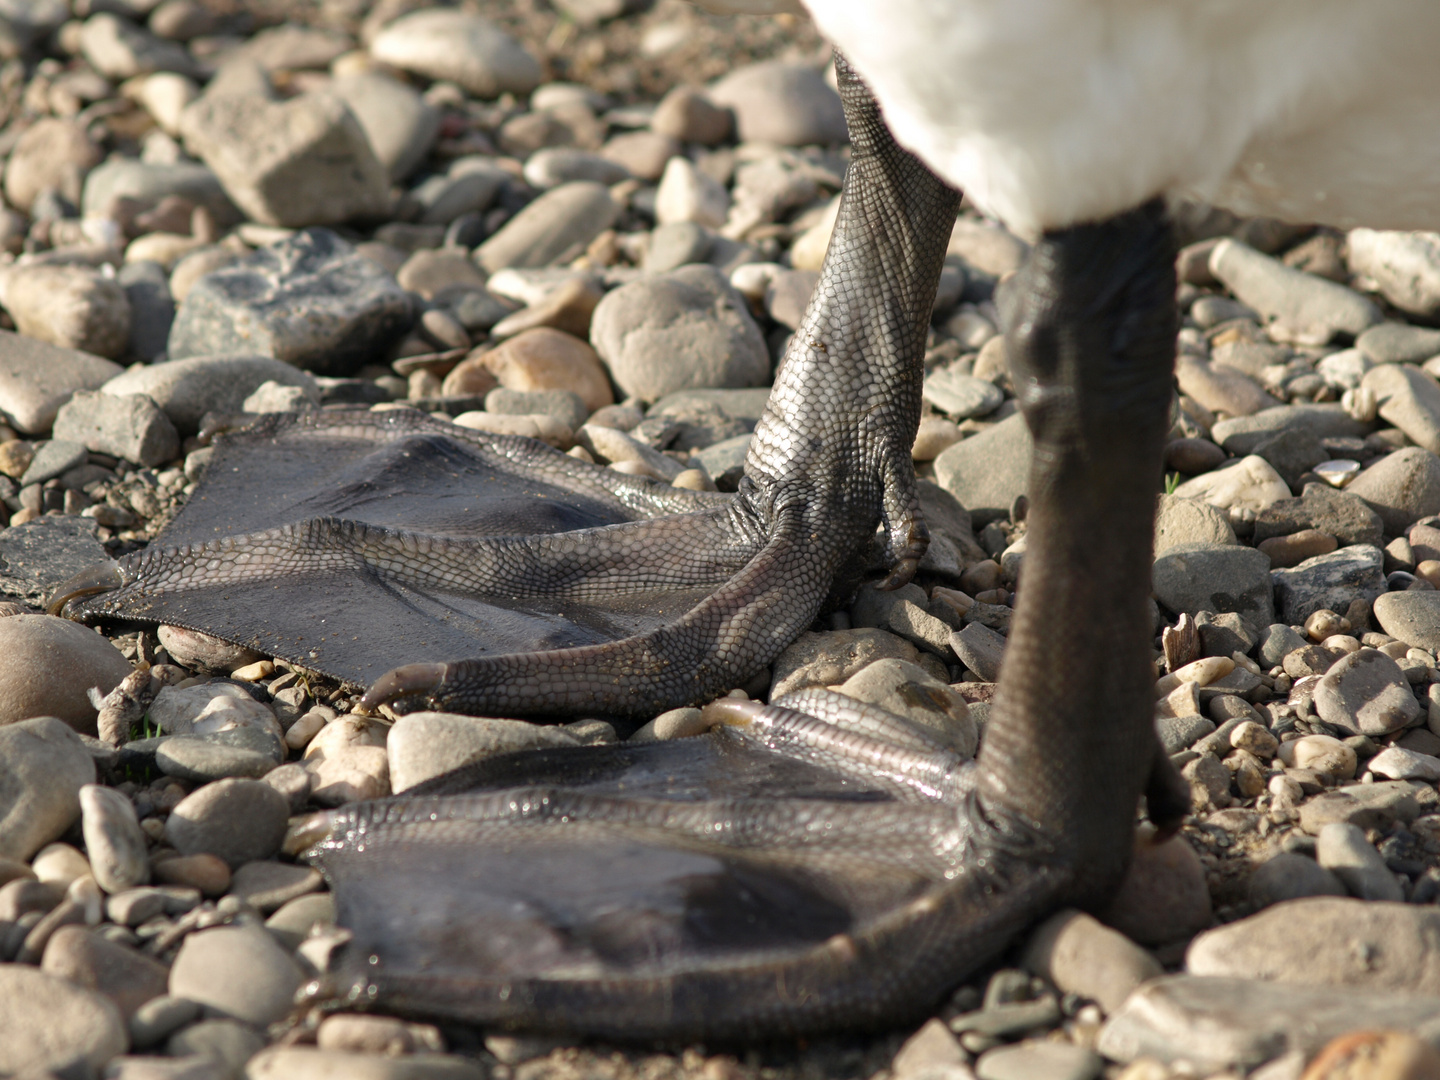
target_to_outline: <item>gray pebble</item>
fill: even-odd
[[[318,889],[322,883],[320,872],[309,866],[290,864],[267,860],[260,860],[247,863],[238,868],[233,875],[228,895],[238,898],[262,913],[270,913],[287,903]]]
[[[87,855],[96,881],[107,893],[116,893],[148,882],[147,839],[140,826],[131,800],[115,789],[89,783],[80,789],[79,796]]]
[[[113,359],[122,358],[130,336],[131,313],[127,293],[117,281],[87,266],[41,264],[10,268],[0,275],[0,298],[20,333],[55,345]]]
[[[1292,426],[1305,427],[1319,438],[1365,436],[1373,426],[1351,418],[1339,404],[1295,404],[1266,409],[1252,415],[1230,418],[1216,422],[1210,431],[1212,439],[1230,453],[1240,455],[1252,453],[1255,447],[1270,437]]]
[[[1162,493],[1158,495],[1154,535],[1154,550],[1157,558],[1176,548],[1197,545],[1211,546],[1239,544],[1233,528],[1224,512],[1200,500]]]
[[[78,390],[96,388],[123,371],[119,365],[98,356],[54,345],[10,331],[0,330],[0,407],[20,433],[33,435],[48,432],[60,407]]]
[[[417,91],[389,75],[376,71],[367,71],[338,78],[331,83],[331,91],[344,102],[357,119],[377,157],[392,182],[398,182],[410,175],[426,156],[439,133],[441,122],[440,111],[428,103]]]
[[[1440,457],[1420,447],[1406,447],[1383,457],[1363,470],[1347,487],[1347,492],[1364,500],[1381,518],[1388,534],[1401,534],[1418,519],[1440,512]]]
[[[165,838],[183,854],[209,853],[220,857],[233,868],[250,861],[268,858],[278,852],[288,823],[289,805],[285,797],[267,785],[251,779],[224,779],[201,787],[180,802],[166,821]]]
[[[574,738],[558,728],[539,726],[520,721],[474,717],[438,712],[418,712],[402,716],[391,729],[385,744],[392,791],[397,794],[426,780],[482,759],[523,749],[577,745]]]
[[[1394,660],[1378,651],[1362,650],[1343,657],[1331,666],[1314,689],[1314,706],[1321,719],[1348,732],[1367,735],[1384,735],[1407,726],[1420,717],[1422,710],[1403,673]]]
[[[129,1029],[132,1048],[142,1050],[155,1045],[164,1040],[178,1029],[198,1019],[202,1007],[198,1002],[166,994],[152,999],[139,1007],[129,1020]]]
[[[38,443],[31,462],[19,480],[20,485],[42,484],[86,463],[89,459],[86,447],[79,440],[63,438],[54,438]]]
[[[490,274],[508,267],[521,268],[545,267],[569,251],[582,249],[603,231],[613,225],[621,210],[604,185],[588,181],[578,181],[561,185],[545,193],[525,207],[476,250],[475,259]]]
[[[1357,338],[1356,347],[1374,363],[1418,363],[1440,353],[1440,330],[1398,322],[1384,322],[1368,328]]]
[[[505,415],[546,415],[558,419],[573,431],[581,427],[586,421],[588,413],[583,399],[573,391],[561,390],[519,391],[497,386],[485,396],[485,411]]]
[[[825,81],[820,72],[812,68],[778,61],[766,61],[733,70],[710,88],[708,96],[714,104],[733,111],[738,135],[741,142],[759,142],[787,146],[845,143],[848,137],[839,96]]]
[[[520,43],[487,19],[465,12],[450,10],[425,10],[410,13],[388,24],[370,43],[370,55],[380,62],[436,80],[451,80],[479,98],[494,98],[504,93],[528,94],[542,81],[539,64]]]
[[[1437,244],[1435,234],[1421,231],[1382,231],[1356,227],[1346,235],[1346,261],[1351,273],[1373,281],[1388,301],[1402,311],[1428,319],[1440,311],[1440,248]]]
[[[1363,830],[1352,824],[1332,823],[1321,829],[1316,840],[1316,862],[1340,879],[1351,894],[1363,900],[1401,902],[1404,898],[1403,890],[1377,850],[1368,841]]]
[[[211,737],[178,735],[163,740],[156,750],[156,766],[167,775],[202,784],[230,777],[260,778],[275,769],[277,763],[273,754],[254,749],[226,744]]]
[[[1209,259],[1210,271],[1230,288],[1236,297],[1272,321],[1270,329],[1272,338],[1306,344],[1325,344],[1340,334],[1354,336],[1381,319],[1380,311],[1373,302],[1345,286],[1296,270],[1237,241],[1226,239],[1217,244]]]
[[[104,385],[103,393],[118,395],[146,394],[156,402],[182,434],[194,434],[205,412],[238,413],[246,397],[267,380],[289,385],[314,386],[313,377],[284,361],[256,355],[206,355],[154,365],[134,368]]]
[[[0,857],[25,861],[47,843],[60,837],[80,815],[79,791],[95,780],[95,765],[82,740],[71,728],[53,717],[42,716],[0,726]]]
[[[1259,625],[1271,624],[1274,614],[1269,556],[1250,547],[1189,545],[1172,548],[1154,562],[1154,586],[1157,599],[1172,611],[1193,613],[1202,610],[1216,612],[1235,611]]]
[[[936,367],[924,377],[923,398],[936,408],[946,413],[956,420],[985,416],[994,411],[1004,401],[1004,394],[992,382],[959,372],[947,367]]]
[[[983,1054],[975,1064],[975,1074],[978,1080],[1091,1080],[1101,1074],[1103,1061],[1093,1050],[1072,1044],[1031,1040],[1016,1045],[996,1048]]]
[[[108,454],[149,467],[161,465],[176,457],[179,450],[179,438],[174,425],[147,395],[120,395],[80,390],[57,414],[54,429],[54,440],[69,440],[82,444],[86,450]]]
[[[285,947],[292,950],[310,936],[315,927],[329,927],[334,925],[336,919],[334,896],[330,893],[312,892],[287,901],[266,920],[266,929]]]
[[[654,273],[666,273],[687,264],[704,261],[713,246],[715,235],[708,227],[692,221],[677,221],[656,226],[651,235],[644,259],[644,270]]]
[[[1214,732],[1216,727],[1213,722],[1197,714],[1173,717],[1160,717],[1155,720],[1156,732],[1166,753],[1172,755],[1187,749],[1198,740]]]
[[[196,1056],[218,1062],[229,1078],[244,1076],[245,1064],[263,1049],[267,1041],[264,1035],[250,1024],[230,1019],[207,1019],[182,1028],[170,1036],[165,1045],[165,1054],[172,1058],[184,1058]]]
[[[993,426],[946,449],[934,460],[935,477],[938,484],[968,509],[977,527],[1008,515],[1016,497],[1025,493],[1028,484],[1033,442],[1029,429],[1022,416],[1016,414],[999,421]]]
[[[301,970],[275,940],[259,925],[218,927],[187,935],[171,969],[169,983],[170,996],[194,1000],[227,1018],[262,1027],[283,1018],[290,1009],[294,992],[302,982]]]
[[[1335,874],[1321,866],[1312,858],[1293,852],[1282,852],[1272,857],[1255,869],[1250,878],[1249,901],[1258,909],[1282,902],[1310,896],[1346,896],[1345,886]]]
[[[32,965],[0,963],[0,1012],[5,1018],[5,1038],[0,1041],[0,1070],[7,1074],[40,1073],[95,1075],[113,1058],[126,1050],[127,1034],[119,1009],[104,995],[42,971]]]

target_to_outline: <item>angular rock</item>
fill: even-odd
[[[93,519],[85,518],[46,516],[0,531],[0,593],[21,597],[36,606],[43,607],[56,588],[72,577],[104,561],[108,556],[95,538],[96,524]]]
[[[1393,744],[1379,753],[1367,763],[1368,770],[1377,776],[1395,780],[1417,780],[1433,783],[1440,781],[1440,757]]]
[[[372,149],[361,124],[337,96],[309,92],[279,103],[257,95],[211,92],[187,108],[181,119],[186,148],[213,170],[230,199],[252,219],[265,224],[298,228],[341,223],[352,219],[383,217],[389,208],[388,173]]]
[[[418,712],[405,715],[395,724],[386,743],[392,792],[398,794],[424,781],[489,757],[526,749],[578,745],[577,740],[560,728],[539,726],[521,721],[475,717],[439,712]]]
[[[61,836],[80,815],[79,792],[84,785],[95,781],[95,765],[85,745],[73,730],[55,718],[44,716],[0,726],[0,857],[25,861],[43,846]]]
[[[182,198],[209,211],[221,228],[243,221],[243,215],[230,199],[214,172],[203,164],[187,160],[170,164],[144,161],[117,155],[99,165],[87,175],[81,208],[86,217],[108,216],[119,199],[132,199],[143,208],[153,208],[170,195]]]
[[[1354,824],[1332,823],[1321,829],[1316,839],[1316,860],[1320,866],[1331,872],[1342,881],[1350,894],[1363,900],[1397,902],[1403,902],[1404,894],[1396,877],[1388,868],[1377,850],[1368,841],[1363,830]]]
[[[770,379],[770,359],[764,341],[742,298],[715,268],[694,264],[661,276],[645,277],[608,293],[595,309],[591,338],[617,385],[627,394],[653,401],[675,392],[695,388],[725,388],[763,385]]]
[[[409,329],[413,318],[410,299],[393,278],[328,229],[308,229],[267,248],[259,249],[235,264],[205,276],[190,290],[177,313],[168,343],[172,360],[256,351],[322,375],[350,375],[365,363],[377,360]]]
[[[466,12],[436,9],[413,12],[389,23],[370,43],[370,54],[377,61],[433,79],[453,81],[478,98],[494,98],[506,93],[524,96],[541,83],[541,68],[532,55],[516,40],[487,19]]]
[[[1440,385],[1435,378],[1420,368],[1405,364],[1386,364],[1372,368],[1363,378],[1361,386],[1375,394],[1380,416],[1402,431],[1416,444],[1433,453],[1440,452]]]
[[[252,355],[205,355],[132,369],[106,383],[101,392],[118,396],[144,394],[153,399],[182,434],[194,433],[206,412],[234,413],[240,411],[245,399],[265,382],[271,381],[286,385],[319,390],[311,375],[282,360]]]
[[[1383,554],[1380,549],[1366,545],[1353,545],[1305,561],[1292,568],[1272,571],[1276,611],[1283,622],[1293,625],[1303,624],[1315,611],[1326,610],[1344,612],[1355,599],[1375,600],[1384,591]]]
[[[576,181],[553,188],[526,206],[475,251],[475,260],[490,274],[508,267],[528,268],[543,267],[580,254],[595,237],[612,226],[621,211],[605,186],[590,181]]]
[[[56,415],[53,438],[79,441],[87,450],[111,455],[149,467],[161,465],[175,457],[179,449],[179,437],[173,424],[147,395],[120,396],[90,391],[79,391]]]
[[[934,461],[936,482],[970,512],[977,527],[1008,515],[1015,499],[1026,491],[1033,447],[1030,431],[1022,416],[1016,414],[998,422],[994,426],[947,448]]]
[[[1440,457],[1420,447],[1406,447],[1383,457],[1368,467],[1348,485],[1347,492],[1363,499],[1381,518],[1387,533],[1400,534],[1419,518],[1440,513]]]
[[[1345,286],[1290,268],[1244,244],[1227,238],[1217,244],[1208,261],[1211,273],[1230,288],[1236,297],[1268,319],[1272,338],[1304,344],[1324,345],[1340,334],[1353,337],[1381,319],[1381,313],[1373,302]]]
[[[53,616],[22,614],[0,619],[0,653],[6,660],[0,667],[0,726],[39,716],[57,717],[78,731],[94,735],[97,711],[86,694],[93,686],[106,694],[131,672],[131,665],[109,641],[85,626]]]
[[[1386,735],[1409,725],[1420,717],[1422,709],[1398,664],[1380,651],[1362,650],[1343,657],[1330,668],[1315,687],[1313,699],[1317,714],[1327,723],[1352,733],[1374,736]]]
[[[1174,547],[1155,561],[1154,586],[1156,597],[1172,611],[1194,613],[1201,610],[1216,612],[1238,612],[1259,625],[1269,625],[1273,620],[1274,609],[1269,558],[1262,552],[1242,546],[1189,546]]]
[[[1324,482],[1306,484],[1301,498],[1280,500],[1261,511],[1256,516],[1253,537],[1257,545],[1270,538],[1288,536],[1306,529],[1312,529],[1335,537],[1341,545],[1368,545],[1380,548],[1383,542],[1384,526],[1379,515],[1356,495],[1348,491],[1338,491]]]
[[[998,681],[1005,643],[1005,638],[995,631],[977,622],[972,622],[961,630],[950,635],[950,644],[955,653],[966,666],[983,680],[989,682]]]
[[[187,50],[178,43],[159,38],[117,15],[102,11],[86,20],[80,28],[78,42],[82,54],[98,72],[111,79],[122,80],[158,71],[167,71],[192,76],[199,74],[198,66]]]

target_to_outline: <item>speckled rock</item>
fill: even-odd
[[[973,757],[978,744],[978,727],[960,693],[914,664],[895,657],[875,661],[848,678],[840,687],[840,692],[857,700],[878,706],[913,723],[939,742],[963,757]]]
[[[1303,624],[1314,612],[1321,610],[1344,612],[1355,599],[1375,600],[1384,591],[1383,553],[1377,548],[1366,545],[1353,545],[1303,561],[1293,568],[1274,571],[1271,575],[1274,586],[1276,611],[1280,620],[1291,625]]]
[[[1313,700],[1317,714],[1327,723],[1352,733],[1376,736],[1388,734],[1409,725],[1420,717],[1422,709],[1397,663],[1379,651],[1363,650],[1345,656],[1331,666],[1315,688]]]
[[[1384,632],[1412,646],[1429,650],[1440,648],[1440,592],[1430,590],[1418,591],[1385,592],[1374,600],[1373,614]]]
[[[1430,317],[1440,311],[1440,233],[1420,231],[1386,231],[1359,228],[1348,231],[1346,238],[1346,261],[1352,273],[1363,276],[1378,285],[1380,292],[1396,307],[1411,314]]]
[[[77,734],[58,719],[44,716],[0,726],[0,857],[25,861],[48,843],[62,835],[80,815],[79,792],[83,786],[95,782],[95,764]]]
[[[758,386],[770,381],[770,360],[764,341],[742,298],[714,267],[695,265],[630,283],[607,294],[594,311],[591,338],[620,390],[650,402],[683,389]]]
[[[96,710],[86,695],[92,685],[107,694],[131,671],[131,665],[111,643],[92,630],[64,619],[46,615],[18,615],[0,619],[0,652],[7,660],[0,668],[0,725],[37,716],[56,716],[85,734],[95,734]]]
[[[1155,560],[1154,583],[1156,597],[1172,611],[1194,613],[1198,611],[1238,612],[1261,626],[1273,622],[1274,611],[1269,557],[1262,552],[1243,546],[1204,546],[1191,544],[1172,548]]]
[[[291,365],[331,376],[349,375],[365,363],[379,360],[414,321],[410,299],[393,278],[328,229],[307,229],[280,243],[257,250],[237,263],[203,277],[181,303],[170,332],[169,349],[171,358],[210,357],[228,353],[261,352]]]
[[[1229,520],[1219,509],[1200,499],[1162,494],[1157,497],[1154,546],[1156,558],[1172,549],[1190,545],[1233,545],[1239,543]]]
[[[578,745],[577,741],[561,728],[540,726],[521,721],[475,717],[439,712],[419,712],[405,715],[394,725],[386,744],[392,791],[397,794],[435,776],[496,755],[532,748]]]

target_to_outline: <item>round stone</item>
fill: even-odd
[[[304,979],[298,966],[267,931],[256,925],[214,928],[187,936],[170,970],[169,995],[196,1001],[226,1017],[262,1027],[282,1019],[290,1009],[294,993]]]
[[[165,837],[182,855],[211,854],[223,859],[232,869],[250,861],[269,858],[279,851],[288,824],[289,808],[286,798],[270,786],[252,779],[224,779],[201,787],[179,803],[166,821]]]
[[[96,734],[96,710],[86,694],[92,686],[106,694],[130,673],[131,665],[111,643],[91,629],[55,616],[23,614],[0,619],[0,653],[6,660],[0,667],[0,725],[39,716],[56,716],[84,734]]]
[[[0,857],[26,860],[45,845],[61,836],[80,815],[79,793],[82,787],[95,781],[95,764],[78,734],[55,717],[41,717],[0,726]]]
[[[0,964],[0,1015],[4,1015],[4,1037],[0,1039],[0,1072],[7,1075],[48,1072],[64,1075],[94,1075],[100,1073],[111,1059],[125,1051],[127,1044],[126,1028],[119,1009],[106,996],[26,964]]]
[[[520,43],[487,19],[465,12],[450,10],[426,10],[410,13],[388,24],[370,44],[370,54],[377,61],[433,79],[453,81],[480,98],[494,98],[506,92],[524,96],[540,83],[542,76],[539,64]]]

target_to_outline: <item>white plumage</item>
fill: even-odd
[[[1347,227],[1426,228],[1440,227],[1440,1],[1419,0],[808,0],[817,25],[849,58],[871,86],[896,137],[984,209],[1021,234],[1109,217],[1157,196],[1197,198],[1238,212]]]

